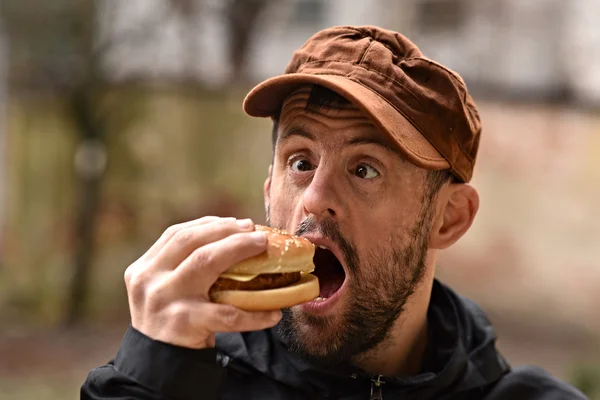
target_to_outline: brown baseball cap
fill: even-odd
[[[419,167],[430,170],[448,169],[463,183],[471,180],[479,143],[481,128],[479,114],[462,78],[455,72],[425,57],[414,43],[399,33],[372,26],[344,26],[325,29],[315,34],[299,49],[295,52],[284,74],[264,81],[251,90],[245,99],[243,107],[247,114],[258,117],[271,117],[278,114],[286,97],[302,85],[315,84],[331,89],[346,98],[367,114],[376,126],[391,137],[408,160]]]

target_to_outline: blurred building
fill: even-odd
[[[562,1],[558,0],[516,0],[494,1],[458,0],[404,0],[397,3],[395,14],[408,13],[398,25],[392,20],[388,21],[390,25],[404,32],[415,40],[429,57],[439,60],[461,73],[476,91],[525,100],[564,100],[587,104],[600,104],[600,40],[600,26],[594,16],[600,15],[600,3],[583,0]]]
[[[230,80],[231,66],[227,58],[227,26],[223,11],[226,2],[215,0],[191,0],[197,4],[196,13],[183,15],[169,12],[171,5],[165,0],[132,0],[127,2],[105,2],[101,24],[103,31],[103,40],[116,44],[108,56],[107,67],[115,79],[123,80],[138,76],[154,77],[161,76],[167,78],[194,75],[208,85],[224,85]],[[248,61],[248,76],[254,81],[281,73],[285,68],[293,51],[299,47],[315,32],[330,25],[349,24],[382,24],[386,0],[366,0],[349,2],[345,0],[279,0],[270,2],[262,14],[253,38]],[[147,27],[140,36],[138,31],[127,28],[132,26]],[[160,28],[156,29],[155,21],[160,21]]]
[[[548,0],[516,0],[494,1],[460,0],[285,0],[271,3],[262,15],[249,53],[248,76],[256,81],[281,73],[289,61],[291,53],[316,31],[329,26],[347,24],[375,24],[400,31],[418,43],[426,55],[441,62],[458,71],[476,92],[526,100],[554,100],[600,105],[600,51],[600,27],[593,15],[600,15],[600,2]],[[198,0],[197,14],[184,16],[168,13],[169,2],[158,0],[133,0],[126,2],[107,2],[102,26],[107,37],[113,37],[118,45],[110,54],[107,65],[115,78],[124,79],[133,75],[168,76],[193,75],[210,85],[220,85],[228,82],[230,71],[226,55],[227,33],[221,11],[224,3],[216,0]],[[134,39],[128,46],[127,26],[156,27],[152,22],[161,18],[160,28],[141,35],[142,41]]]

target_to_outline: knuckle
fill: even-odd
[[[237,228],[237,226],[235,218],[229,217],[223,217],[225,218],[220,218],[209,223],[210,229],[216,232],[227,232],[233,230]]]
[[[196,249],[192,254],[192,260],[191,258],[192,264],[196,267],[207,267],[212,266],[215,262],[215,256],[213,252],[207,251],[204,249]]]
[[[145,304],[147,311],[151,313],[155,313],[163,309],[165,304],[168,299],[166,298],[164,285],[154,284],[146,289],[144,292]]]
[[[184,246],[193,241],[194,236],[192,231],[183,229],[185,230],[180,230],[175,233],[172,237],[173,240],[181,246]]]
[[[214,220],[219,218],[220,217],[209,215],[205,216],[204,216],[199,219],[198,222],[204,223],[213,221]]]
[[[183,332],[187,330],[190,325],[190,312],[189,307],[182,303],[175,303],[170,306],[169,318],[171,329],[176,332]]]
[[[227,307],[222,309],[221,309],[218,316],[222,323],[227,327],[233,329],[240,325],[242,321],[242,315],[240,311],[232,307]]]
[[[234,241],[234,245],[238,246],[255,245],[256,241],[252,239],[251,233],[249,232],[245,232],[243,233],[239,233],[235,235],[232,239]]]
[[[140,305],[138,304],[143,304],[143,303],[145,299],[145,294],[143,288],[140,286],[131,286],[127,288],[128,295],[131,304]]]
[[[144,274],[131,268],[128,268],[125,273],[125,277],[126,285],[127,290],[132,297],[137,300],[144,297],[144,292],[146,284]]]
[[[172,238],[177,232],[181,230],[181,224],[177,224],[169,226],[165,231],[164,230],[163,236],[168,239]]]
[[[134,274],[133,269],[134,268],[133,265],[132,265],[127,268],[126,269],[124,273],[124,280],[127,287],[128,287],[131,285],[133,274]]]
[[[143,268],[135,267],[132,265],[125,271],[125,279],[128,296],[133,303],[140,305],[148,303],[148,301],[154,301],[155,298],[161,296],[158,292],[159,285],[153,284],[154,278],[150,272]]]
[[[249,247],[249,246],[253,246],[255,243],[247,234],[243,233],[235,233],[228,238],[230,248],[236,248],[234,249],[242,250]]]
[[[224,227],[229,227],[236,226],[236,219],[232,217],[227,217],[219,219],[218,224]]]

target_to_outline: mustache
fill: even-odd
[[[337,245],[345,258],[346,264],[351,273],[356,273],[359,265],[358,254],[356,248],[341,232],[337,223],[330,219],[323,219],[318,221],[312,217],[308,217],[300,223],[295,231],[295,235],[299,236],[303,236],[309,233],[319,233]]]

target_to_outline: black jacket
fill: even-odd
[[[106,365],[91,371],[81,390],[81,398],[93,400],[144,400],[257,399],[328,399],[363,400],[372,398],[395,399],[444,399],[531,400],[586,399],[583,394],[538,368],[526,367],[512,369],[495,348],[495,335],[486,315],[472,302],[459,296],[436,280],[434,284],[428,315],[430,339],[423,372],[415,376],[402,378],[368,376],[350,365],[343,365],[325,370],[316,368],[295,358],[278,339],[274,330],[217,335],[217,349],[194,350],[177,347],[152,340],[132,328],[127,331],[115,360]]]

